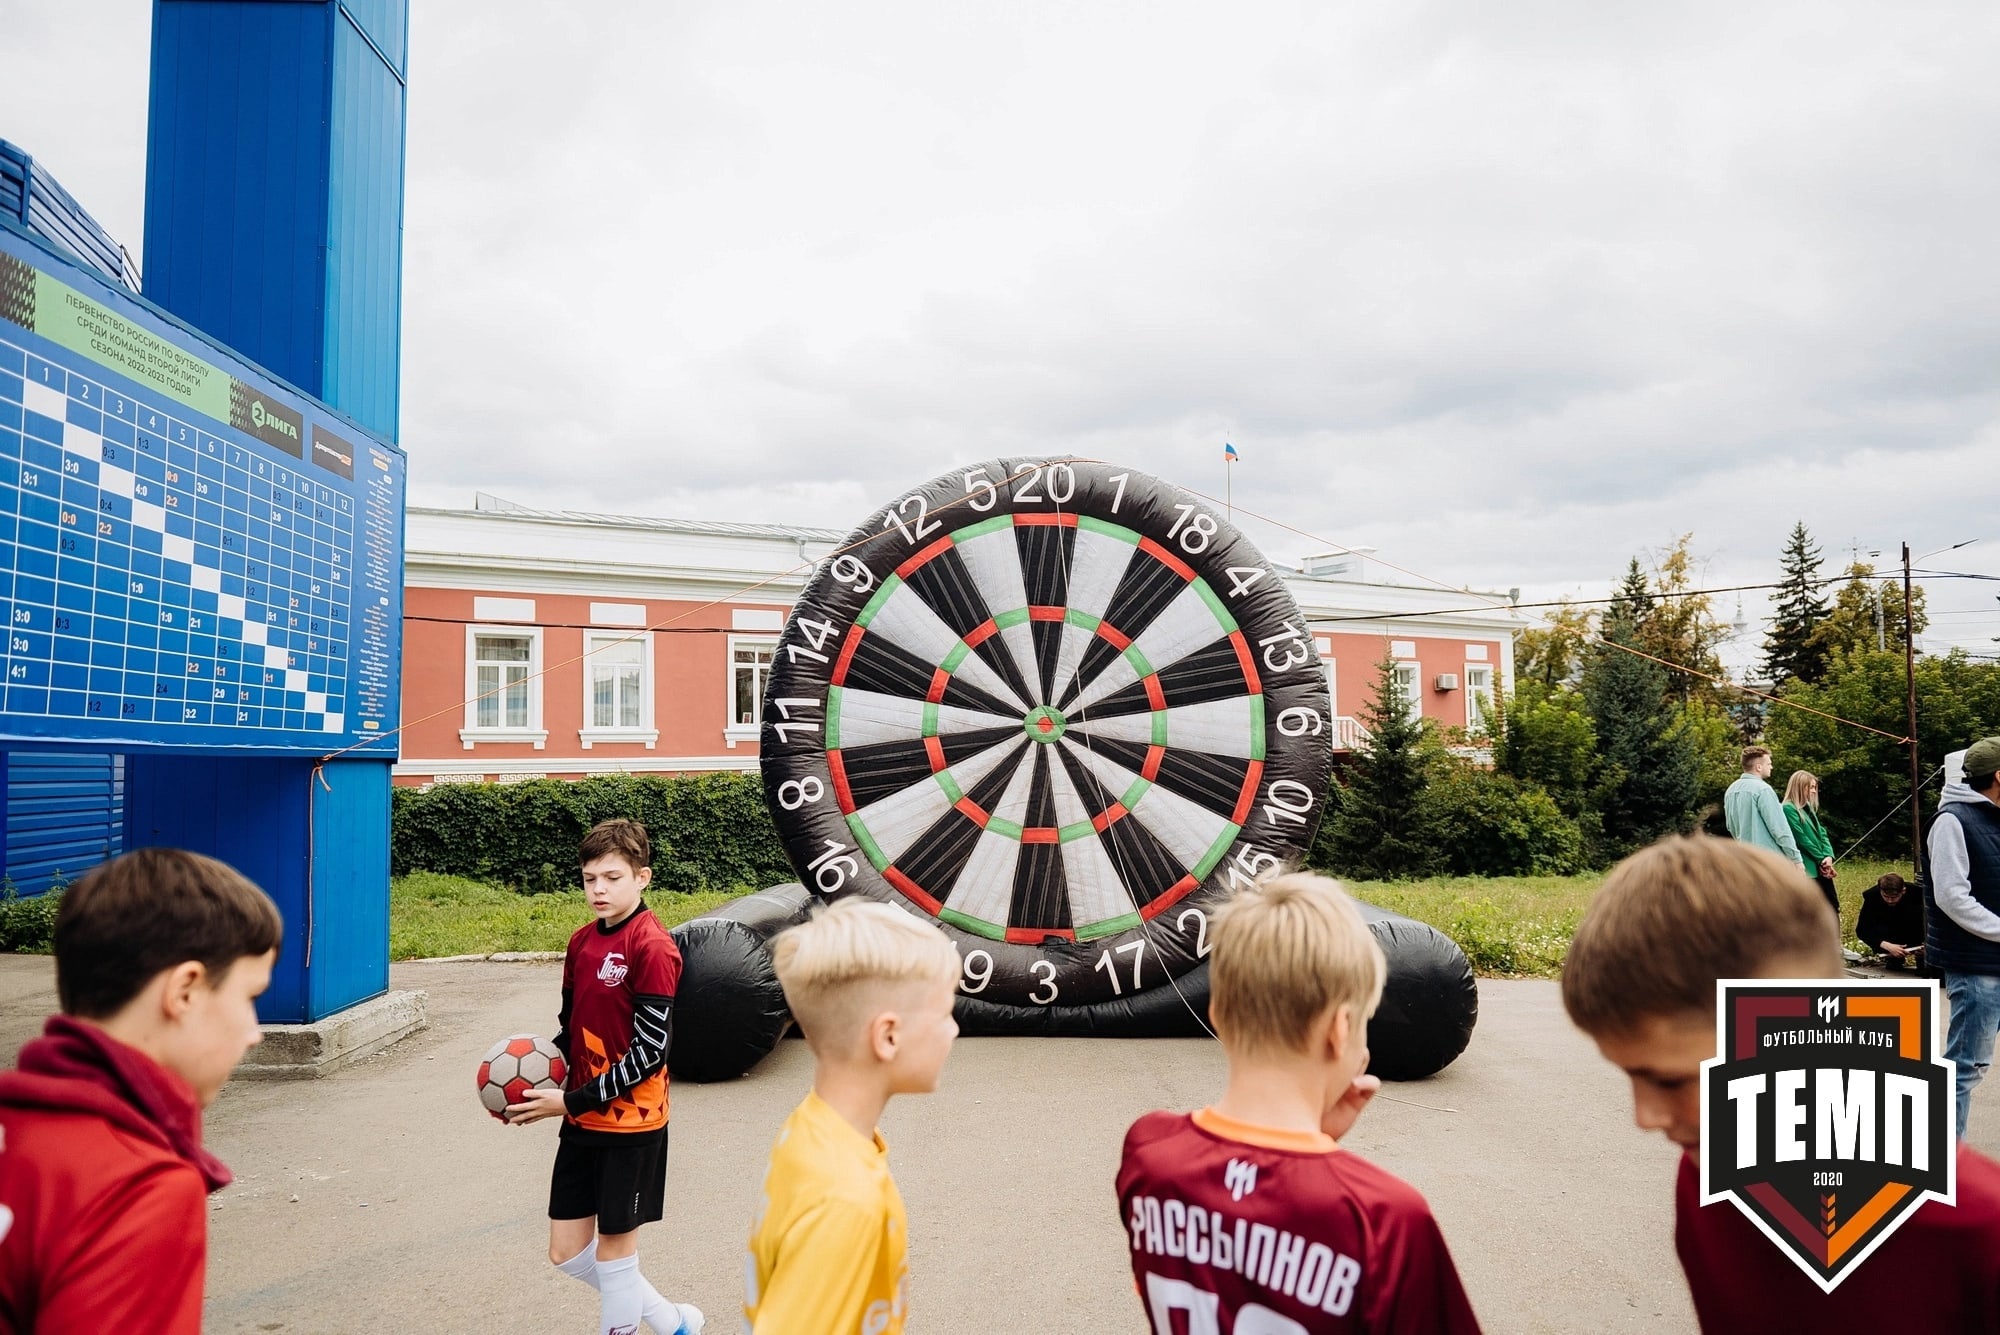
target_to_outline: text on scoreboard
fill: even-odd
[[[393,754],[399,691],[404,456],[322,405],[276,383],[222,349],[12,231],[0,229],[0,596],[7,632],[0,668],[0,738],[192,748],[241,748],[321,754],[367,743],[369,754]]]

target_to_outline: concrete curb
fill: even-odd
[[[489,954],[466,954],[442,957],[427,957],[398,961],[399,964],[417,964],[487,962],[520,963],[539,963],[560,961],[565,958],[565,951],[528,951],[524,952],[497,952]]]
[[[310,1024],[263,1026],[263,1041],[251,1049],[236,1072],[236,1078],[251,1080],[315,1079],[330,1075],[364,1058],[380,1052],[428,1025],[428,994],[423,991],[391,991]]]

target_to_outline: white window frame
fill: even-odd
[[[1337,685],[1337,660],[1328,654],[1320,659],[1325,673],[1329,695],[1329,716],[1339,717]]]
[[[465,711],[460,736],[464,749],[471,750],[477,743],[528,743],[538,750],[545,749],[548,734],[543,724],[543,697],[544,629],[539,626],[516,624],[471,624],[466,627],[464,691]],[[529,723],[527,727],[480,727],[477,722],[478,670],[477,640],[482,636],[529,639],[530,645],[527,680]]]
[[[750,724],[737,722],[735,707],[736,652],[741,647],[767,647],[772,651],[774,662],[765,669],[766,675],[775,668],[775,652],[779,644],[779,635],[750,633],[729,635],[725,671],[725,745],[732,750],[740,742],[757,742],[761,729],[762,691],[755,692],[753,712],[756,716]]]
[[[596,743],[642,743],[646,749],[655,749],[659,734],[655,724],[653,635],[645,630],[593,629],[584,632],[582,670],[582,728],[578,731],[581,749],[588,750]],[[637,727],[612,726],[602,727],[594,725],[593,650],[619,643],[636,641],[641,649],[640,678],[640,721]]]
[[[1423,706],[1424,686],[1421,662],[1413,660],[1397,660],[1394,665],[1399,677],[1407,674],[1406,691],[1408,699],[1409,718],[1413,722],[1421,722],[1424,716]]]
[[[1465,700],[1466,724],[1468,731],[1476,733],[1481,727],[1490,726],[1494,702],[1494,670],[1491,662],[1468,662],[1464,664],[1463,689]],[[1487,677],[1483,686],[1475,686],[1473,676],[1476,670]]]

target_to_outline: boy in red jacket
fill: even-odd
[[[261,1038],[253,1000],[267,987],[282,931],[278,909],[255,885],[221,862],[177,850],[145,848],[100,866],[64,893],[53,939],[61,1014],[48,1020],[43,1037],[22,1048],[17,1071],[0,1074],[0,1331],[134,1330],[198,1335],[201,1327],[206,1242],[206,1195],[231,1181],[227,1168],[201,1147],[201,1109],[212,1103],[243,1053]]]

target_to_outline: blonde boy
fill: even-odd
[[[1367,1063],[1366,1027],[1387,978],[1383,954],[1340,885],[1319,875],[1284,875],[1240,894],[1218,913],[1212,935],[1210,1015],[1228,1060],[1228,1082],[1218,1103],[1193,1114],[1155,1112],[1142,1117],[1127,1133],[1117,1187],[1141,1300],[1157,1335],[1184,1330],[1477,1332],[1478,1326],[1436,1222],[1417,1190],[1338,1145],[1381,1082],[1362,1073]]]
[[[813,1089],[787,1120],[774,1145],[746,1262],[745,1320],[755,1335],[900,1335],[906,1315],[907,1221],[876,1123],[893,1094],[933,1092],[958,1030],[951,1009],[960,967],[955,950],[938,930],[887,904],[848,898],[776,938],[772,957],[787,1000],[815,1058]]]
[[[1819,1335],[1881,1331],[2000,1330],[2000,1166],[1960,1144],[1956,1208],[1928,1201],[1827,1295],[1729,1203],[1700,1206],[1701,1064],[1716,1055],[1716,982],[1725,978],[1839,978],[1844,970],[1836,929],[1815,886],[1787,859],[1739,841],[1675,836],[1634,854],[1616,866],[1592,900],[1569,949],[1560,986],[1569,1017],[1631,1081],[1635,1121],[1642,1130],[1659,1131],[1682,1150],[1676,1186],[1676,1246],[1700,1325],[1708,1332],[1810,1330]]]

